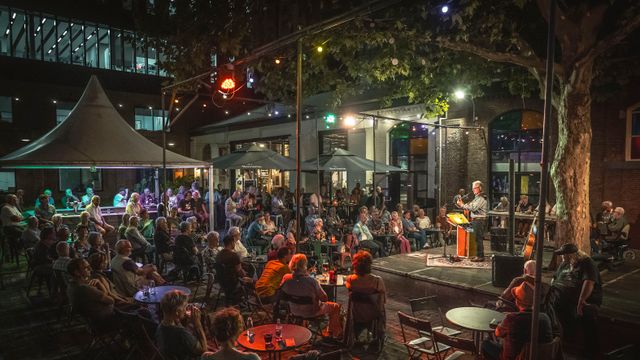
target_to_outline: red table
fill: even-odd
[[[264,352],[268,353],[269,359],[280,359],[282,352],[294,349],[303,346],[309,342],[312,336],[311,331],[305,327],[291,324],[282,324],[282,337],[283,341],[277,342],[275,338],[275,330],[276,324],[268,324],[264,325],[258,326],[249,329],[255,334],[250,339],[245,330],[237,339],[238,344],[248,350],[258,352]],[[273,334],[272,346],[267,346],[264,339],[264,334]],[[293,339],[293,345],[287,347],[284,341],[288,339]]]

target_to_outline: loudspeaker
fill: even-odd
[[[498,287],[507,287],[514,278],[522,275],[523,272],[524,258],[520,256],[494,254],[492,257],[492,285]]]

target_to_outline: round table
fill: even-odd
[[[282,341],[275,341],[275,330],[276,324],[268,324],[264,325],[258,326],[249,329],[255,334],[250,339],[245,330],[237,339],[238,344],[248,350],[258,352],[267,352],[269,359],[280,359],[283,351],[291,350],[303,346],[309,342],[312,336],[311,331],[306,327],[290,324],[282,324]],[[272,346],[267,346],[264,339],[264,334],[273,334]],[[287,346],[285,342],[293,340],[293,345]]]
[[[460,307],[449,310],[446,314],[447,320],[456,325],[469,330],[472,330],[474,342],[478,351],[480,351],[480,347],[484,332],[485,333],[491,333],[495,331],[490,325],[491,321],[500,322],[505,318],[505,314],[494,310],[476,307]]]
[[[134,300],[139,303],[146,304],[159,304],[163,296],[167,293],[173,290],[178,290],[182,292],[187,295],[191,295],[191,291],[188,287],[173,285],[165,285],[163,286],[156,286],[154,293],[150,294],[146,297],[144,296],[142,291],[138,291],[134,296]]]

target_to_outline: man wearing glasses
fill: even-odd
[[[475,196],[473,200],[465,204],[462,199],[458,199],[456,205],[460,208],[470,211],[471,221],[476,240],[476,251],[477,255],[470,260],[478,263],[484,261],[484,250],[483,241],[486,227],[486,223],[488,208],[488,204],[483,192],[483,185],[481,181],[474,181],[472,184],[472,189]]]

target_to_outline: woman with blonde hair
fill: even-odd
[[[391,219],[389,224],[390,232],[396,236],[396,239],[399,243],[400,253],[411,253],[411,246],[409,240],[404,236],[404,232],[402,222],[397,211],[393,211],[391,214]]]

